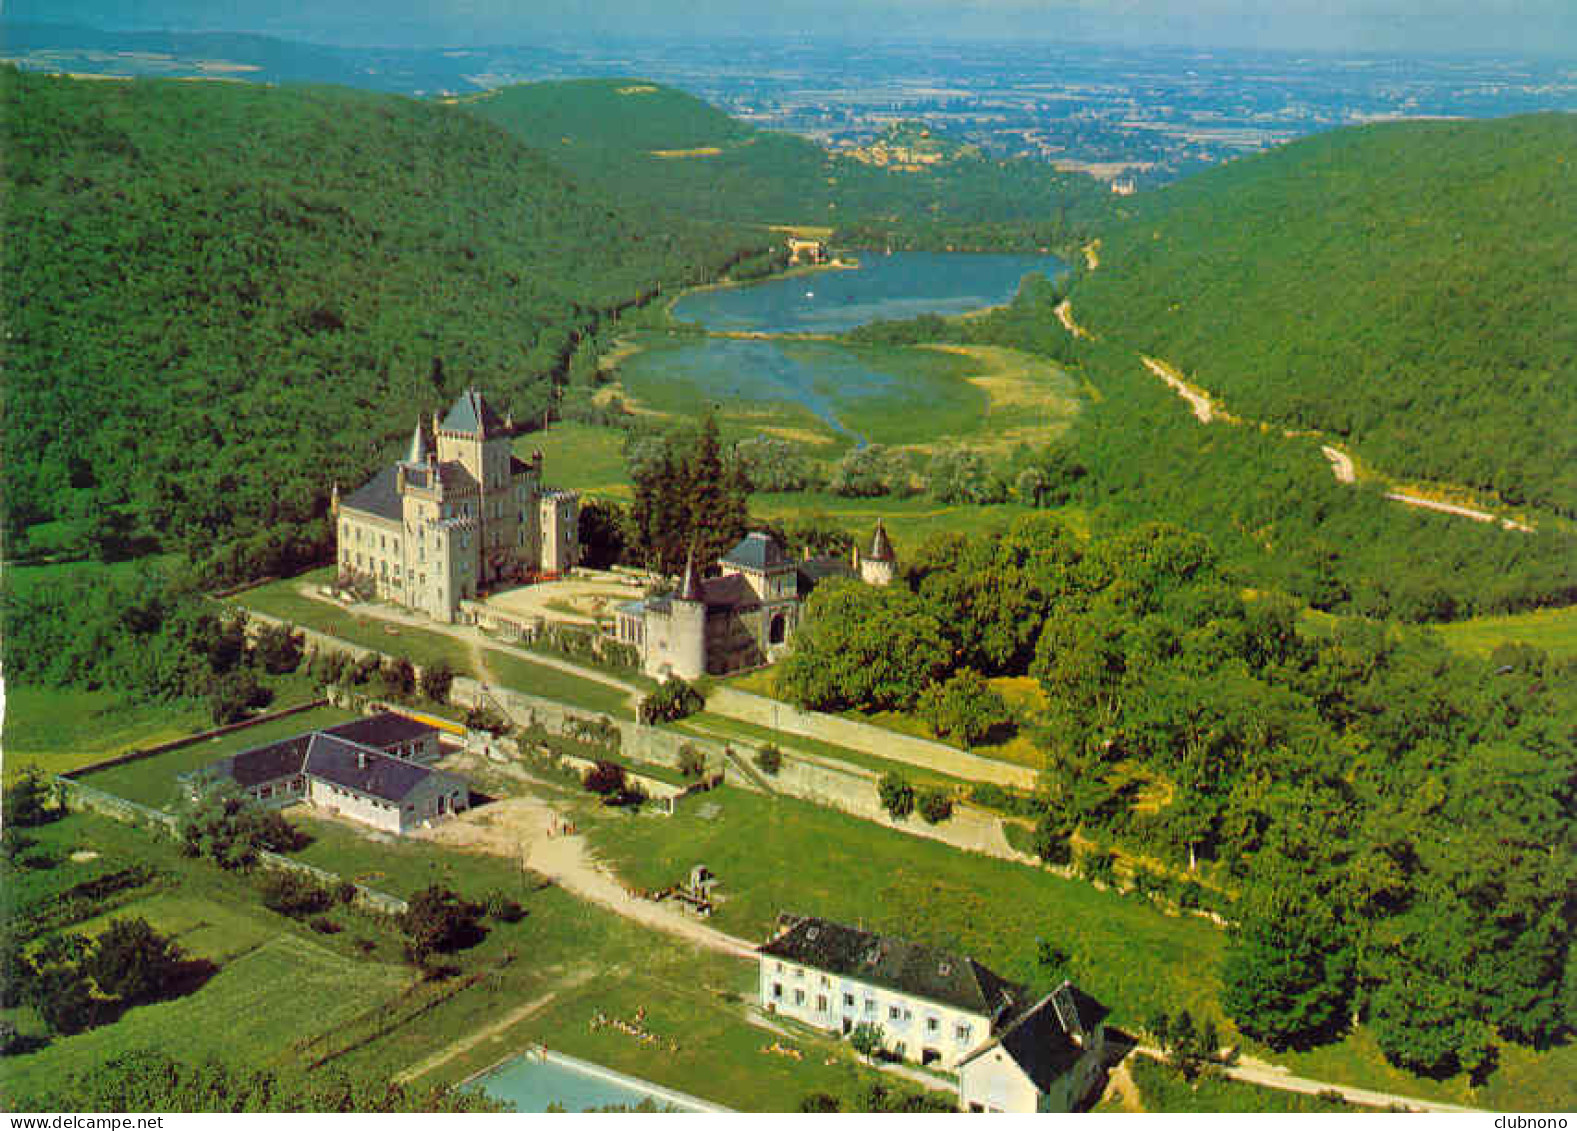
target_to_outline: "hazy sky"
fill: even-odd
[[[360,45],[520,44],[549,38],[583,40],[604,37],[715,39],[750,36],[856,42],[925,39],[1095,41],[1139,45],[1254,47],[1332,51],[1494,51],[1577,57],[1577,0],[0,0],[9,17],[85,24],[105,28],[255,31],[291,38]]]

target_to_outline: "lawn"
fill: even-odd
[[[169,808],[175,799],[177,775],[209,764],[227,755],[320,728],[351,720],[357,717],[355,713],[325,706],[285,718],[261,724],[148,758],[130,762],[86,775],[82,780],[88,785],[139,803],[157,808]]]
[[[1115,1010],[1114,1022],[1135,1026],[1161,1007],[1220,1018],[1217,969],[1225,935],[1200,918],[1170,918],[1146,903],[1023,866],[969,854],[792,799],[762,797],[726,787],[708,796],[722,807],[712,820],[701,820],[694,806],[673,817],[608,818],[594,824],[590,834],[601,855],[633,884],[656,887],[702,860],[722,878],[722,900],[713,921],[719,928],[745,938],[765,939],[780,911],[817,914],[954,948],[977,958],[1008,978],[1037,981],[1036,938],[1045,937],[1071,954],[1074,977]]]
[[[1497,646],[1507,643],[1529,644],[1545,650],[1553,660],[1577,657],[1577,606],[1559,609],[1549,609],[1514,615],[1476,618],[1437,626],[1435,630],[1449,647],[1462,654],[1487,658]]]
[[[9,779],[27,765],[35,765],[49,774],[59,774],[98,762],[139,747],[156,746],[212,725],[207,703],[196,699],[170,703],[126,704],[117,692],[30,687],[13,683],[6,686],[3,740],[5,775]]]
[[[403,898],[434,884],[451,887],[468,898],[479,899],[494,891],[504,891],[517,898],[531,881],[521,869],[520,862],[480,853],[463,852],[410,838],[400,838],[355,826],[350,821],[323,816],[306,806],[294,806],[285,811],[287,817],[313,839],[308,846],[291,854],[293,858],[337,874],[342,877]]]
[[[485,653],[486,664],[495,682],[506,688],[552,700],[597,713],[624,719],[635,719],[629,692],[512,654],[489,649]]]
[[[529,433],[515,440],[513,446],[516,455],[527,459],[533,451],[541,451],[544,457],[543,478],[547,484],[601,497],[628,498],[630,490],[623,450],[624,433],[619,430],[582,424],[556,422],[548,430]]]
[[[323,584],[331,577],[331,569],[325,569],[244,591],[231,599],[235,604],[283,619],[297,626],[310,628],[353,644],[410,660],[415,666],[424,667],[437,662],[446,662],[457,674],[476,675],[465,642],[448,635],[405,625],[393,625],[378,619],[354,614],[335,603],[306,596],[299,592],[299,586]]]

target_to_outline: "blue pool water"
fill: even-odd
[[[1023,276],[1033,271],[1053,278],[1067,269],[1055,256],[908,252],[889,255],[862,252],[857,270],[829,270],[737,288],[718,289],[685,296],[673,308],[677,319],[698,322],[710,330],[780,333],[839,333],[875,320],[908,318],[927,313],[953,315],[1005,302],[1013,297]]]
[[[524,1054],[495,1067],[469,1084],[498,1099],[513,1102],[520,1113],[543,1113],[553,1104],[571,1113],[616,1105],[634,1106],[649,1098],[662,1109],[697,1112],[728,1110],[685,1095],[559,1053],[547,1052],[545,1061],[535,1054]]]

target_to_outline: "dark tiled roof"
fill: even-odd
[[[737,573],[723,577],[708,579],[701,583],[699,597],[708,609],[730,609],[741,610],[759,606],[759,597],[744,576]]]
[[[1056,1080],[1073,1068],[1084,1053],[1086,1044],[1108,1012],[1100,1003],[1065,981],[1058,989],[1047,995],[1017,1018],[993,1040],[971,1053],[959,1063],[961,1067],[999,1045],[1043,1093],[1049,1092]]]
[[[227,776],[244,789],[296,775],[302,771],[308,741],[311,737],[309,733],[241,752],[213,763],[207,770],[209,774]]]
[[[789,560],[781,545],[769,535],[753,531],[725,555],[722,561],[728,564],[759,571],[788,564]]]
[[[341,508],[369,513],[388,520],[401,521],[403,517],[402,504],[397,488],[397,467],[391,466],[378,472],[371,481],[341,501]]]
[[[323,729],[321,733],[382,750],[420,739],[437,732],[435,727],[395,712],[382,712]]]
[[[461,462],[451,460],[418,468],[412,468],[407,472],[408,481],[411,485],[422,488],[429,488],[431,484],[430,470],[436,470],[436,478],[445,493],[477,493],[478,483]]]
[[[467,389],[457,400],[443,420],[440,427],[442,431],[486,435],[503,431],[505,423],[477,389]]]
[[[434,772],[420,765],[324,733],[316,733],[311,736],[304,767],[307,774],[382,800],[399,802]]]
[[[1025,996],[1022,988],[1001,978],[971,958],[900,939],[884,936],[814,917],[791,919],[791,927],[759,949],[763,954],[783,958],[824,971],[879,985],[987,1017],[994,1026],[1021,1004]]]
[[[535,466],[531,461],[524,460],[517,456],[511,454],[510,459],[510,472],[512,476],[520,476],[534,470]]]

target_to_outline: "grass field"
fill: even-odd
[[[485,655],[487,665],[495,683],[503,687],[554,700],[600,714],[627,719],[636,718],[629,694],[614,687],[514,655],[488,649]]]
[[[332,577],[332,566],[294,578],[271,583],[241,593],[232,599],[235,604],[283,619],[294,625],[311,628],[363,647],[406,658],[421,668],[442,660],[458,674],[475,675],[469,652],[463,642],[447,635],[404,625],[391,625],[376,619],[356,615],[333,603],[304,596],[297,588],[304,584],[323,584]]]
[[[22,889],[8,892],[8,913],[25,916],[72,885],[136,863],[153,867],[162,877],[97,918],[70,926],[72,932],[94,934],[115,917],[144,917],[158,931],[173,936],[189,957],[213,962],[219,969],[194,992],[173,1000],[136,1007],[110,1025],[54,1040],[37,1052],[6,1058],[0,1093],[17,1096],[128,1049],[154,1048],[197,1060],[211,1053],[238,1063],[265,1064],[285,1057],[294,1042],[386,998],[412,977],[407,969],[388,963],[386,945],[375,959],[357,955],[352,942],[370,929],[343,910],[335,913],[349,928],[329,939],[263,908],[247,879],[180,856],[174,843],[100,817],[75,814],[29,832],[56,857],[52,866],[31,873]],[[24,1031],[37,1031],[37,1020],[26,1010],[7,1011]],[[98,854],[80,862],[69,859],[73,852]]]
[[[559,422],[544,431],[530,433],[514,441],[514,452],[524,459],[538,449],[544,454],[544,480],[552,485],[569,488],[594,496],[629,499],[630,487],[623,452],[624,433],[620,430],[582,424]]]
[[[1448,646],[1459,653],[1486,658],[1502,643],[1519,643],[1531,645],[1545,650],[1552,659],[1565,659],[1577,656],[1577,606],[1560,609],[1550,609],[1515,615],[1477,618],[1439,626],[1435,629]]]
[[[162,754],[88,774],[82,780],[88,785],[136,802],[158,808],[169,808],[175,800],[177,775],[209,764],[224,756],[318,728],[348,721],[356,717],[354,713],[331,707],[323,707],[265,723]]]
[[[1047,937],[1072,955],[1075,978],[1116,1010],[1115,1023],[1138,1024],[1158,1008],[1188,1007],[1196,1017],[1219,1016],[1217,967],[1225,935],[1199,918],[1170,918],[1151,906],[1034,869],[966,853],[795,800],[771,799],[727,788],[710,795],[722,808],[712,820],[700,820],[692,807],[671,818],[610,819],[598,823],[590,833],[601,854],[635,885],[660,886],[701,860],[722,878],[722,899],[713,920],[719,928],[747,938],[766,938],[779,912],[808,913],[888,931],[970,954],[1008,978],[1036,981],[1036,937]]]
[[[152,704],[126,704],[116,692],[29,687],[12,684],[5,687],[5,712],[3,736],[4,770],[7,780],[28,765],[35,765],[49,774],[57,774],[101,761],[135,748],[158,745],[201,730],[212,724],[207,703],[197,700]]]

